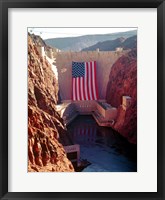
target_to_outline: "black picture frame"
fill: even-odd
[[[131,199],[141,200],[146,199],[161,200],[165,199],[165,194],[164,190],[165,186],[165,175],[164,171],[165,163],[165,157],[164,146],[165,142],[164,131],[164,119],[165,107],[163,103],[165,100],[165,80],[164,57],[163,59],[165,43],[164,39],[165,7],[165,2],[162,0],[78,0],[16,0],[0,0],[0,70],[0,198],[4,200],[9,199],[32,199],[87,199],[85,200],[94,199],[127,199]],[[158,114],[157,121],[157,137],[158,141],[157,156],[157,183],[158,188],[157,192],[103,192],[89,192],[91,193],[83,192],[67,192],[45,193],[47,192],[38,193],[8,192],[8,122],[8,80],[8,58],[8,8],[157,8],[157,42],[158,46],[157,53],[157,74],[158,78],[157,85],[157,110]]]

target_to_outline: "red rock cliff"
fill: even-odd
[[[125,56],[120,57],[114,64],[110,73],[109,80],[107,87],[106,98],[107,102],[111,104],[113,106],[118,108],[118,115],[115,123],[112,127],[116,130],[122,135],[127,138],[130,142],[135,143],[137,143],[137,54],[136,50],[133,50],[130,52]],[[122,103],[122,96],[130,96],[132,99],[130,107],[125,111],[121,105]]]
[[[63,124],[63,121],[60,117],[56,111],[57,96],[58,90],[58,83],[48,62],[43,58],[39,54],[36,47],[33,42],[31,37],[29,35],[28,40],[28,159],[28,171],[51,171],[62,172],[66,171],[69,172],[74,171],[73,165],[71,163],[67,158],[63,147],[60,141],[66,143],[67,143],[67,136],[65,140],[64,138],[67,133]]]

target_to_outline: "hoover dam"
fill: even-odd
[[[136,66],[137,64],[136,51],[117,49],[114,51],[99,51],[99,48],[95,51],[79,52],[74,52],[70,51],[66,52],[59,51],[56,49],[50,48],[46,50],[41,46],[32,47],[32,43],[30,48],[34,48],[34,54],[39,57],[38,59],[40,63],[38,69],[40,84],[36,86],[34,73],[36,73],[36,67],[33,71],[29,68],[30,72],[29,75],[34,85],[34,94],[37,102],[37,107],[50,115],[50,116],[45,117],[50,120],[47,126],[56,130],[55,137],[52,129],[52,139],[54,138],[62,143],[65,152],[68,158],[70,152],[73,156],[74,151],[77,153],[75,158],[71,160],[74,167],[80,157],[81,148],[79,146],[75,146],[78,140],[73,138],[71,133],[68,140],[66,135],[67,133],[66,127],[70,131],[75,119],[79,116],[92,116],[97,126],[114,130],[118,134],[127,139],[131,143],[136,144],[136,97]],[[56,168],[52,167],[56,159],[51,148],[56,148],[51,146],[56,146],[54,142],[50,142],[48,138],[50,133],[36,136],[32,133],[36,126],[33,121],[30,119],[29,131],[30,129],[29,146],[30,163],[29,171],[38,169],[40,172],[42,167],[49,171],[72,171],[73,168],[68,160],[65,157],[62,162],[67,163],[68,167]],[[72,61],[77,62],[85,62],[96,61],[96,74],[98,89],[98,100],[72,101]],[[39,153],[34,153],[34,146],[38,146],[41,146]],[[44,70],[49,66],[50,70],[46,76]],[[30,113],[37,109],[32,109],[31,107],[33,103],[29,103]],[[34,65],[30,55],[29,65]],[[136,171],[136,166],[132,165],[131,171]],[[42,137],[46,138],[47,145],[42,141]],[[133,90],[129,89],[134,82]],[[129,171],[129,167],[125,167],[125,171]],[[40,87],[39,91],[35,89],[36,87]],[[48,89],[44,86],[49,84],[53,86],[48,85]],[[116,80],[114,79],[113,74],[115,73]],[[40,169],[37,167],[32,165],[39,165]],[[46,154],[42,153],[44,148]],[[95,132],[91,131],[91,135]],[[46,164],[50,162],[50,166]],[[55,111],[51,111],[52,108]],[[118,170],[123,171],[120,168]],[[53,123],[54,125],[49,125]],[[45,128],[43,128],[44,133]]]

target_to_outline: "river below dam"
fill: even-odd
[[[91,163],[90,165],[84,168],[82,172],[137,172],[137,145],[131,144],[123,137],[118,133],[112,129],[108,127],[102,127],[98,126],[96,122],[92,116],[88,115],[82,115],[77,117],[71,124],[69,124],[67,128],[69,132],[71,138],[74,144],[80,144],[80,159],[85,159]]]

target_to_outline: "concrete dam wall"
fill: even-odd
[[[89,51],[87,52],[60,52],[56,54],[56,64],[58,72],[58,77],[60,96],[61,100],[71,100],[72,94],[72,61],[79,62],[83,62],[96,61],[97,67],[97,81],[98,87],[99,99],[105,99],[106,95],[107,84],[109,80],[109,76],[111,69],[112,65],[117,61],[117,59],[123,55],[125,55],[128,51],[117,52],[115,51],[100,51],[102,52],[96,51]]]

